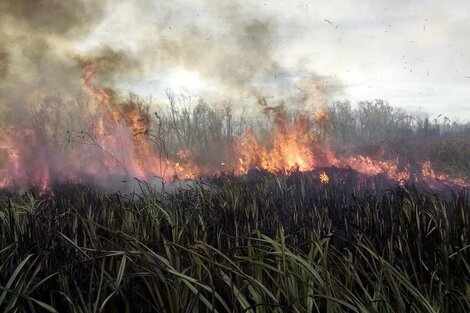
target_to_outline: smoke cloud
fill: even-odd
[[[0,109],[2,128],[0,135],[1,162],[6,165],[0,169],[0,186],[18,185],[24,188],[31,184],[45,187],[56,181],[80,181],[87,175],[100,184],[116,185],[106,171],[114,170],[118,177],[135,177],[172,176],[166,169],[169,165],[162,162],[148,138],[144,136],[149,124],[148,114],[136,103],[123,103],[122,98],[126,92],[123,83],[155,79],[159,90],[164,88],[167,77],[179,71],[185,74],[195,73],[200,81],[202,96],[216,101],[230,101],[234,104],[253,105],[250,113],[270,107],[294,105],[299,108],[309,108],[324,104],[331,94],[340,90],[340,85],[332,79],[302,70],[284,67],[276,52],[280,42],[278,20],[268,14],[260,15],[256,8],[238,1],[227,3],[210,0],[190,2],[184,1],[165,2],[155,1],[16,0],[7,0],[0,3]],[[181,164],[175,161],[170,170],[181,168]]]
[[[80,89],[80,72],[84,65],[93,62],[98,65],[97,78],[102,85],[120,90],[123,82],[129,82],[134,86],[147,79],[156,80],[157,84],[152,85],[156,94],[165,88],[166,78],[179,70],[195,73],[204,87],[199,90],[203,96],[220,100],[232,99],[237,100],[264,97],[283,98],[300,105],[306,97],[311,101],[325,102],[325,98],[341,90],[340,84],[334,79],[296,69],[283,68],[276,52],[280,43],[278,23],[274,15],[260,14],[254,6],[236,1],[229,3],[211,0],[190,2],[184,1],[165,2],[161,1],[115,1],[5,0],[0,5],[0,30],[2,34],[0,56],[1,102],[4,107],[11,108],[26,105],[35,92],[75,91]],[[322,88],[322,93],[317,100],[318,86]],[[311,90],[306,81],[312,81]],[[183,86],[191,89],[195,86]]]
[[[92,2],[76,0],[69,1],[51,0],[42,0],[38,1],[30,0],[5,0],[0,3],[0,81],[0,101],[5,111],[9,113],[8,120],[24,116],[34,97],[41,93],[55,93],[78,88],[80,68],[73,58],[74,52],[73,46],[75,41],[85,38],[100,19],[104,12],[103,7],[105,2]]]

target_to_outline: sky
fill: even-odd
[[[457,120],[470,120],[470,41],[468,37],[468,23],[470,19],[470,0],[435,1],[431,0],[367,0],[345,1],[336,0],[320,1],[218,1],[214,0],[172,1],[131,1],[117,0],[108,5],[101,20],[86,37],[75,42],[76,49],[85,53],[105,46],[138,59],[142,67],[141,71],[118,75],[118,86],[145,95],[162,96],[167,88],[178,91],[185,89],[206,98],[227,97],[244,98],[256,92],[266,96],[271,93],[283,97],[295,97],[302,88],[298,83],[304,79],[314,79],[325,91],[325,101],[348,100],[355,102],[363,100],[384,99],[392,105],[414,113],[426,112],[433,116],[441,114]]]

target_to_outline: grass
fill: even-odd
[[[0,310],[6,312],[332,312],[470,312],[470,197],[468,191],[435,193],[415,186],[393,187],[384,190],[339,183],[332,179],[329,184],[322,184],[312,174],[295,172],[287,175],[260,173],[240,177],[224,176],[168,192],[156,192],[144,185],[140,193],[130,195],[110,194],[86,186],[68,185],[56,186],[53,195],[39,195],[33,191],[23,194],[3,192],[0,196]]]

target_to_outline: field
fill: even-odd
[[[311,172],[272,173],[255,171],[241,177],[227,175],[156,192],[142,182],[140,192],[130,195],[111,194],[89,187],[69,184],[56,186],[51,194],[41,195],[33,191],[21,194],[3,192],[0,198],[0,308],[5,312],[305,312],[470,312],[470,199],[468,191],[434,193],[420,186],[391,186],[376,181],[374,190],[367,186],[355,187],[354,183],[322,182]],[[353,180],[355,173],[347,173]]]
[[[228,313],[470,313],[470,71],[470,44],[468,40],[469,0],[443,5],[443,1],[262,1],[0,0],[0,313],[47,312],[95,313],[203,313],[207,312]]]
[[[261,103],[262,115],[252,119],[233,113],[230,107],[216,108],[200,102],[195,104],[185,97],[176,100],[170,96],[169,109],[160,109],[151,116],[148,106],[132,95],[124,104],[98,99],[103,109],[72,120],[89,104],[76,102],[64,113],[62,103],[46,99],[32,115],[33,125],[21,128],[17,125],[7,126],[1,135],[0,208],[0,310],[4,312],[272,312],[470,312],[470,195],[468,190],[470,174],[469,125],[412,117],[380,101],[360,103],[356,109],[348,103],[334,103],[316,112],[292,112],[284,107]],[[165,180],[153,179],[167,167]],[[82,130],[96,122],[102,128]],[[105,90],[92,85],[100,96]]]

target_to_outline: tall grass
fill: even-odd
[[[297,173],[275,175],[259,173],[243,177],[224,176],[167,193],[154,191],[143,184],[141,193],[132,195],[108,194],[84,186],[68,185],[57,186],[53,195],[39,196],[33,191],[22,195],[3,193],[0,197],[0,310],[7,312],[304,312],[470,312],[470,201],[468,192],[437,194],[410,186],[392,188],[382,192],[375,192],[349,184],[322,184],[307,174]]]

